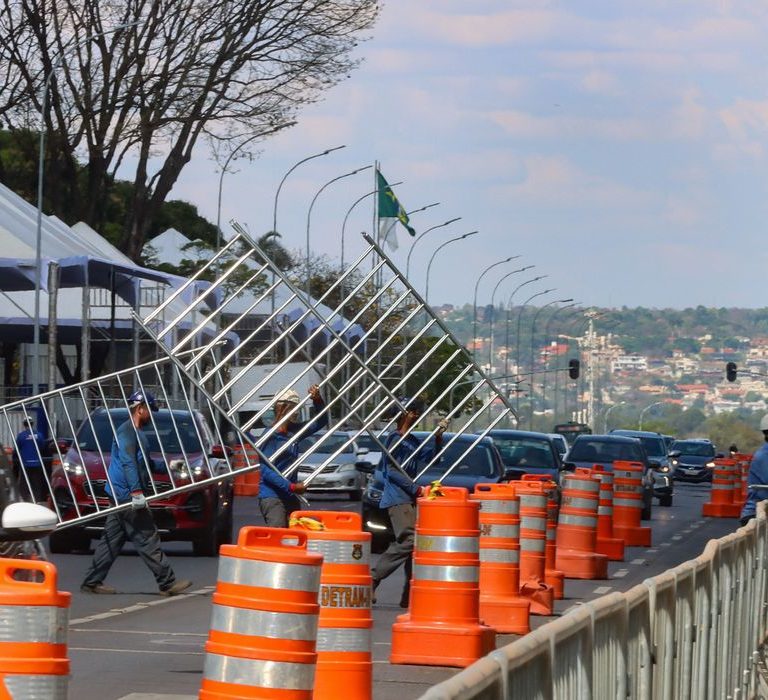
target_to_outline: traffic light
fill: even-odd
[[[732,382],[736,381],[737,375],[737,367],[736,363],[731,361],[726,363],[726,377],[727,381]]]
[[[580,374],[580,360],[576,359],[569,360],[568,371],[569,377],[572,379],[578,379]]]

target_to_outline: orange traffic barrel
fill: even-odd
[[[245,527],[240,530],[237,545],[223,545],[220,550],[218,578],[215,592],[200,695],[200,700],[217,700],[241,698],[277,698],[288,700],[311,700],[314,682],[322,555],[307,550],[307,535],[304,531],[261,527]]]
[[[599,481],[593,477],[589,469],[577,469],[575,473],[563,476],[562,496],[557,529],[557,567],[564,572],[566,578],[585,579],[607,579],[607,556],[597,553],[597,518],[599,499]]]
[[[613,465],[614,482],[613,505],[613,530],[614,536],[624,541],[625,546],[651,546],[652,540],[651,528],[641,526],[643,505],[643,477],[644,465],[640,462],[616,460]]]
[[[546,580],[547,505],[548,501],[547,491],[543,483],[534,481],[519,481],[516,487],[520,502],[520,595],[531,600],[531,615],[552,615],[554,600],[554,589]]]
[[[258,496],[260,479],[260,471],[257,469],[235,475],[234,486],[234,494],[245,496]],[[235,470],[242,469],[250,465],[257,464],[260,462],[258,452],[248,443],[233,445],[232,465]]]
[[[479,522],[480,526],[479,547],[480,569],[479,577],[480,597],[480,616],[484,623],[494,628],[498,632],[522,635],[530,632],[530,601],[519,596],[519,527],[519,502],[514,485],[509,483],[477,484],[471,498],[480,502]]]
[[[741,489],[741,476],[737,474],[738,464],[737,459],[723,458],[717,458],[715,462],[709,502],[702,504],[702,515],[710,517],[739,517],[742,504],[738,502],[737,495]]]
[[[0,682],[0,698],[14,699],[41,698],[59,700],[66,700],[70,665],[68,660],[66,639],[68,624],[68,610],[72,595],[57,590],[57,571],[54,565],[44,561],[1,558],[0,563]]]
[[[323,555],[319,596],[320,608],[317,638],[317,659],[313,700],[334,700],[346,696],[361,700],[369,700],[372,696],[372,646],[371,633],[373,622],[371,613],[372,581],[370,571],[371,534],[362,531],[362,518],[359,513],[339,511],[301,511],[291,516],[290,528],[307,530],[308,550]]]
[[[596,551],[607,556],[610,561],[623,561],[625,556],[625,546],[623,540],[615,537],[613,531],[613,483],[614,477],[613,473],[609,472],[602,465],[594,465],[591,471],[593,475],[599,482],[599,499],[597,517],[597,540]]]
[[[454,487],[441,487],[438,495],[434,492],[417,500],[417,518],[409,612],[398,617],[392,629],[391,663],[466,667],[495,648],[495,630],[479,621],[479,502],[470,500],[467,489]]]

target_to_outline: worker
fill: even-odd
[[[768,413],[761,418],[759,428],[763,434],[765,443],[753,454],[748,473],[748,489],[747,498],[742,509],[740,522],[742,526],[747,524],[756,514],[757,503],[768,498]],[[763,487],[765,488],[749,488],[753,486]]]
[[[33,418],[27,417],[22,421],[23,428],[16,437],[17,455],[18,461],[21,466],[21,472],[19,476],[21,491],[34,502],[46,502],[48,497],[48,487],[44,470],[43,458],[46,452],[44,436],[39,431],[35,430]]]

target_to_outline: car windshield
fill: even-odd
[[[667,453],[666,446],[662,438],[648,437],[639,437],[646,451],[647,455],[651,458],[665,457]]]
[[[492,478],[498,476],[494,463],[490,446],[486,444],[477,444],[466,454],[464,454],[469,446],[467,441],[457,441],[450,445],[441,456],[440,463],[430,468],[427,474],[444,474],[450,466],[457,462],[457,466],[451,470],[451,475],[462,476],[472,476]]]
[[[341,449],[345,442],[349,440],[349,436],[342,434],[334,434],[324,440],[325,441],[312,451],[316,454],[330,454],[339,452],[343,454],[347,454],[354,453],[354,443],[350,442],[342,449]],[[308,436],[299,442],[298,449],[300,453],[306,452],[323,438],[326,434]]]
[[[356,438],[356,442],[359,448],[365,448],[372,452],[380,452],[381,448],[370,435],[363,433]]]
[[[614,441],[602,441],[590,439],[581,440],[577,439],[570,451],[568,457],[569,461],[586,462],[612,462],[616,460],[627,461],[643,461],[643,454],[640,445],[632,442]]]
[[[526,466],[544,468],[555,468],[554,458],[548,442],[540,439],[525,437],[498,437],[494,436],[493,439],[499,451],[504,465],[509,467]]]
[[[144,427],[143,432],[147,438],[150,452],[182,453],[180,452],[195,453],[203,451],[193,418],[190,414],[173,414],[173,420],[170,412],[163,412],[153,415],[154,422]],[[110,453],[114,433],[107,413],[100,413],[91,417],[96,438],[88,420],[83,424],[77,435],[77,444],[82,451],[97,451],[100,447],[101,453]],[[111,417],[116,429],[128,419],[127,411],[112,412]]]
[[[710,443],[678,441],[678,442],[673,443],[671,451],[691,456],[710,457],[715,457],[715,451],[714,446]]]

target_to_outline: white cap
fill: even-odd
[[[297,392],[291,389],[287,389],[280,393],[277,398],[277,402],[282,402],[294,404],[294,405],[300,403],[300,398]]]
[[[768,414],[765,414],[762,418],[760,422],[760,430],[763,431],[768,431]]]

